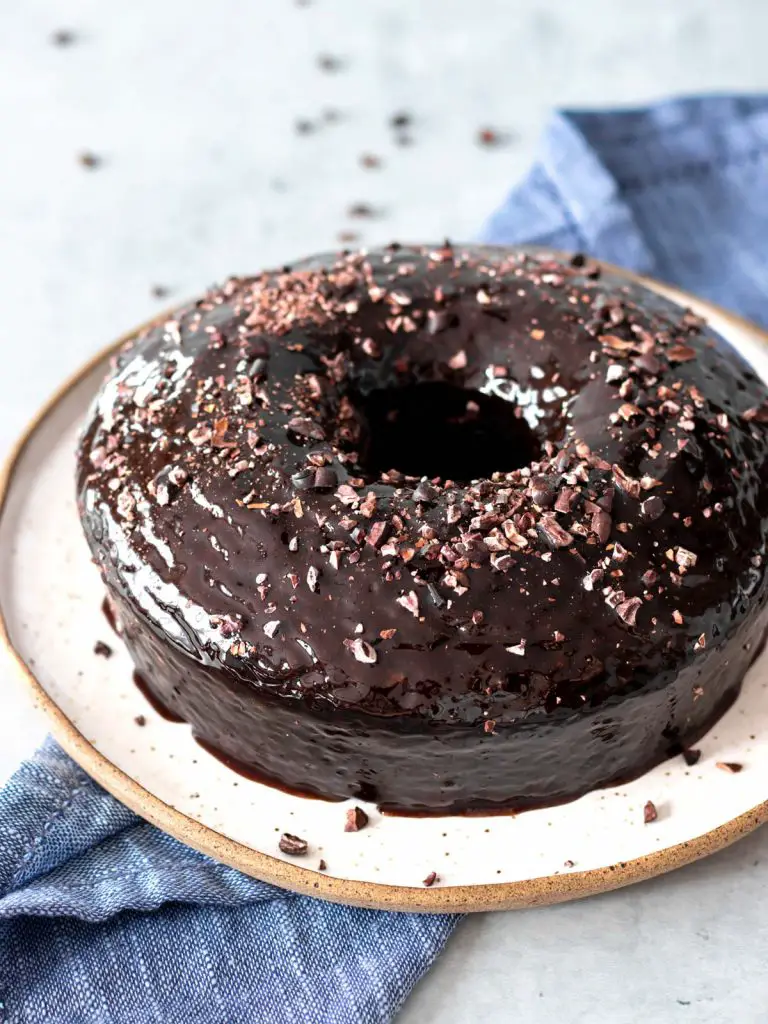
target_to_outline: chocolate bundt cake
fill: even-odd
[[[446,812],[552,804],[637,775],[698,739],[733,701],[768,629],[768,391],[749,366],[696,316],[590,260],[500,248],[454,247],[447,244],[318,257],[252,278],[235,278],[137,336],[120,350],[89,415],[79,450],[78,493],[82,523],[131,655],[153,701],[190,724],[201,742],[245,771],[277,784],[329,798],[359,797],[402,812]]]

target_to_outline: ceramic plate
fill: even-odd
[[[9,655],[62,745],[93,777],[136,812],[189,845],[261,879],[340,902],[393,909],[430,911],[499,909],[564,900],[619,886],[666,871],[723,847],[768,819],[768,655],[763,655],[750,672],[739,701],[701,742],[702,758],[694,768],[675,757],[629,785],[598,791],[564,806],[514,815],[425,818],[382,816],[374,806],[365,806],[371,825],[357,833],[344,833],[345,804],[302,798],[250,781],[230,771],[198,746],[186,725],[170,724],[155,713],[132,683],[132,666],[101,612],[103,591],[80,529],[74,501],[74,454],[79,425],[105,371],[106,352],[67,383],[31,425],[11,459],[0,487],[0,631]],[[768,380],[768,338],[751,325],[694,298],[666,290],[667,295],[705,315],[712,325]],[[279,836],[286,831],[309,840],[309,854],[293,859],[278,851]],[[658,820],[644,825],[643,807],[650,799],[658,810]],[[717,767],[717,762],[738,762],[744,770],[731,774]],[[100,640],[115,650],[109,659],[93,651]],[[438,879],[428,888],[423,881],[434,871]]]

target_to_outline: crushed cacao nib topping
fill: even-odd
[[[599,568],[592,569],[583,579],[582,582],[583,589],[590,592],[596,589],[602,581],[604,574],[603,570]]]
[[[617,604],[615,609],[617,614],[626,624],[633,627],[636,623],[638,612],[642,606],[643,602],[641,598],[635,597],[622,600]]]
[[[361,638],[357,637],[343,642],[347,646],[357,661],[368,665],[375,664],[378,659],[377,651],[372,645]]]
[[[663,514],[665,507],[663,500],[659,496],[655,495],[642,501],[640,506],[643,517],[649,520],[653,520],[657,519]]]
[[[590,528],[601,544],[607,544],[610,536],[610,529],[612,521],[607,512],[600,508],[596,508],[592,515],[590,522]]]
[[[420,613],[418,595],[412,590],[407,593],[401,595],[396,599],[398,604],[409,612],[415,617],[418,618]]]
[[[552,518],[546,515],[541,517],[539,524],[539,529],[549,543],[558,548],[569,546],[574,540],[573,536],[564,529]]]
[[[748,422],[755,422],[759,424],[768,424],[768,399],[759,406],[754,406],[749,408],[742,413],[742,418]]]
[[[225,614],[223,615],[212,615],[209,619],[210,625],[219,632],[222,637],[228,638],[233,636],[241,631],[243,626],[244,620],[242,616],[237,614]]]
[[[695,567],[698,557],[696,554],[682,547],[678,547],[674,554],[675,561],[680,568],[687,569]]]
[[[437,488],[426,481],[421,481],[414,490],[412,497],[414,502],[431,503],[436,501],[440,493]]]

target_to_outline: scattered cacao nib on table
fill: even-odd
[[[716,764],[717,768],[727,773],[732,774],[740,773],[743,769],[742,763],[717,761]]]
[[[436,872],[432,871],[423,879],[423,885],[426,887],[430,887],[436,883],[440,881],[440,879]]]
[[[81,166],[89,170],[94,170],[99,168],[103,162],[102,158],[96,154],[90,151],[83,151],[78,156],[78,161]]]
[[[94,646],[94,653],[98,656],[108,659],[114,654],[113,649],[106,643],[98,640]]]
[[[400,146],[408,146],[412,144],[413,140],[412,136],[409,131],[413,124],[413,117],[409,112],[402,111],[392,115],[389,119],[389,126],[394,130],[394,142]]]
[[[61,29],[54,32],[51,37],[52,44],[58,47],[68,47],[77,41],[77,37],[73,31],[66,29]]]
[[[478,144],[486,148],[494,148],[506,145],[510,142],[510,137],[509,133],[500,131],[496,129],[486,127],[478,130],[476,137]]]

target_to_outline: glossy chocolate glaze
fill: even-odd
[[[157,701],[188,722],[203,741],[262,777],[326,797],[362,796],[394,809],[436,811],[552,803],[637,774],[699,737],[733,699],[768,627],[765,562],[768,527],[768,395],[751,370],[695,317],[577,256],[572,263],[516,250],[391,248],[363,256],[321,257],[284,272],[231,281],[125,347],[95,403],[80,448],[78,488],[83,523],[139,672]]]

